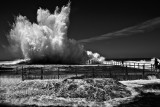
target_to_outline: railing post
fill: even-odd
[[[142,78],[144,79],[145,75],[145,63],[143,66]]]
[[[77,72],[76,67],[74,68],[76,75],[77,78]]]
[[[58,68],[58,80],[59,78],[59,66]]]
[[[94,79],[94,66],[92,69],[92,75]]]
[[[23,71],[23,65],[22,68],[22,72],[21,70],[22,76],[22,81],[24,81],[24,77],[23,74],[24,76]]]
[[[128,69],[126,64],[126,68],[125,77],[126,81],[128,78]]]
[[[25,71],[27,79],[29,79],[29,77],[30,67],[28,71]]]
[[[135,71],[135,62],[134,64],[134,73]]]
[[[41,66],[41,81],[43,78],[43,68]]]
[[[111,68],[109,68],[109,73],[111,79],[112,77],[112,75]]]
[[[106,73],[104,77],[107,77],[107,71],[108,71],[108,67],[107,66],[104,66],[104,71],[100,74],[103,75],[103,72],[105,72]],[[102,77],[103,77],[103,76]]]
[[[85,78],[87,78],[87,71],[89,71],[88,67],[86,71],[85,69]]]
[[[18,74],[18,67],[16,67],[15,70],[15,74]]]

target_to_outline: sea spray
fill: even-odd
[[[46,10],[39,8],[37,12],[37,23],[31,23],[25,16],[21,16],[21,15],[17,17],[15,23],[12,28],[8,37],[9,39],[10,45],[9,49],[15,56],[19,55],[20,58],[21,56],[25,59],[29,59],[31,63],[40,63],[44,64],[44,63],[65,64],[86,64],[88,60],[97,60],[98,64],[99,62],[103,63],[104,60],[105,62],[105,58],[96,55],[91,52],[85,50],[83,45],[73,39],[69,39],[67,36],[67,32],[69,20],[70,8],[70,3],[68,3],[68,5],[62,7],[60,11],[58,7],[57,6],[54,12],[54,14],[51,14],[49,10],[46,9]]]
[[[84,49],[83,45],[79,44],[76,40],[70,39],[68,39],[67,34],[68,24],[69,22],[70,4],[69,2],[67,6],[63,6],[60,12],[58,12],[59,8],[57,7],[53,15],[48,10],[38,9],[37,14],[37,23],[31,23],[27,18],[22,16],[18,16],[12,30],[10,32],[9,38],[15,50],[18,50],[15,52],[21,53],[25,59],[30,59],[32,63],[84,63],[87,59],[87,55]]]

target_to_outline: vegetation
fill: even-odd
[[[131,94],[129,90],[127,90],[126,86],[113,79],[102,79],[104,78],[98,79],[93,79],[90,78],[86,79],[76,79],[56,80],[31,80],[23,81],[13,85],[5,86],[2,85],[0,88],[0,102],[3,103],[7,103],[21,105],[55,105],[53,106],[62,105],[73,106],[75,105],[84,106],[92,104],[98,104],[103,105],[105,101],[108,101],[115,98],[120,98],[129,97]]]

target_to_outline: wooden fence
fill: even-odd
[[[139,79],[143,79],[147,78],[148,75],[154,75],[158,77],[159,77],[159,73],[158,72],[154,67],[154,65],[150,64],[151,65],[145,64],[134,63],[123,64],[119,62],[113,64],[99,65],[80,65],[60,66],[54,66],[50,65],[49,69],[48,66],[40,67],[33,67],[27,66],[29,67],[24,67],[22,66],[21,70],[22,76],[22,80],[31,79],[57,79],[74,78],[113,78],[120,80],[128,80]]]
[[[1,66],[0,69],[0,74],[3,75],[3,73],[6,74],[20,75],[22,78],[22,80],[33,79],[56,79],[75,78],[114,78],[120,80],[126,80],[139,79],[143,79],[147,78],[148,75],[154,75],[158,77],[159,79],[159,70],[155,69],[154,65],[150,64],[142,63],[129,63],[115,62],[111,62],[113,63],[108,63],[104,65],[41,65],[37,66],[33,65],[27,65],[9,66]]]

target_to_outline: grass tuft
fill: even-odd
[[[0,101],[5,101],[10,103],[25,104],[34,104],[38,105],[39,104],[58,105],[77,105],[81,104],[85,105],[92,102],[101,103],[101,104],[105,101],[109,101],[110,99],[127,97],[131,95],[130,91],[127,90],[126,87],[117,81],[112,79],[93,79],[90,78],[86,79],[67,79],[62,81],[46,80],[29,80],[18,83],[11,87],[12,86],[4,88],[2,86],[0,89],[0,93],[3,93],[5,99],[2,99],[2,95]]]

